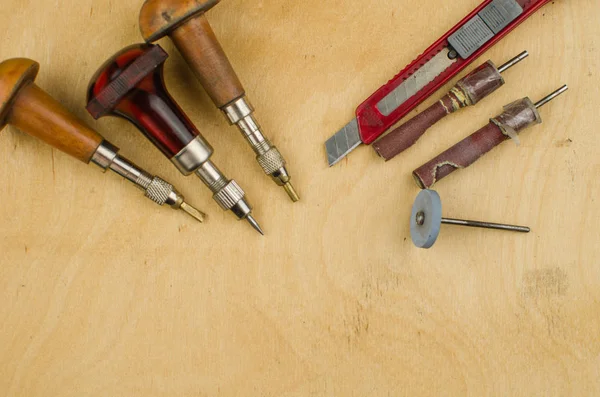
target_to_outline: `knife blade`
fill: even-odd
[[[419,57],[359,106],[354,119],[326,141],[327,158],[330,167],[336,164],[361,144],[371,144],[418,105],[466,67],[497,42],[550,0],[486,0],[431,46]]]

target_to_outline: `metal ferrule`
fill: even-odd
[[[289,176],[285,168],[286,164],[285,160],[278,150],[264,135],[259,124],[253,115],[254,109],[246,98],[242,97],[222,109],[230,123],[236,125],[257,155],[257,161],[266,174],[270,176],[277,184],[281,186],[289,181]],[[279,176],[285,174],[288,180],[283,181]]]
[[[245,193],[235,181],[228,180],[220,170],[210,161],[206,161],[201,167],[196,170],[196,174],[210,190],[214,193],[213,198],[224,210],[230,210],[240,219],[244,219],[251,214],[252,208],[245,198]]]
[[[91,162],[99,166],[104,172],[109,169],[119,175],[135,184],[137,187],[145,192],[145,196],[160,206],[166,204],[174,208],[179,208],[183,202],[183,198],[172,185],[158,177],[153,176],[124,157],[118,154],[119,149],[107,141],[103,141],[92,157]]]
[[[171,160],[181,173],[187,176],[193,173],[207,161],[209,160],[213,153],[213,149],[207,141],[203,137],[199,135],[175,156]]]

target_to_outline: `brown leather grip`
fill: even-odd
[[[444,98],[410,120],[392,131],[381,139],[373,144],[374,150],[383,158],[388,161],[415,144],[421,136],[423,136],[427,130],[446,116],[453,111],[452,105],[448,106],[451,101],[450,94],[447,94]]]
[[[52,146],[88,164],[103,140],[102,136],[87,126],[48,94],[33,83],[20,90],[8,117],[8,122],[24,132],[40,139]]]
[[[230,62],[215,35],[204,13],[189,20],[170,33],[171,38],[217,107],[221,108],[246,94],[243,87]]]
[[[468,167],[481,157],[506,140],[512,135],[515,136],[519,132],[532,125],[540,123],[541,119],[534,105],[528,97],[507,106],[502,114],[491,120],[489,124],[463,140],[424,165],[413,171],[413,176],[417,185],[423,189],[430,188],[437,182],[457,170]]]

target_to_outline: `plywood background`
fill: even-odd
[[[182,177],[130,124],[117,120],[93,121],[83,109],[87,82],[103,61],[124,46],[140,41],[137,23],[140,0],[3,0],[0,10],[0,58],[29,57],[42,63],[38,83],[121,148],[124,155],[175,183],[190,201],[208,212],[211,221],[202,226],[172,210],[156,207],[127,182],[78,162],[10,127],[0,134],[0,200],[0,396],[384,396],[451,395],[600,396],[600,160],[598,154],[600,37],[599,0],[558,0],[545,7],[483,57],[501,63],[527,48],[532,57],[505,74],[508,85],[478,106],[439,124],[418,146],[386,165],[368,148],[361,148],[332,170],[327,167],[323,141],[352,118],[355,107],[480,2],[463,0],[453,2],[392,0],[223,1],[208,16],[250,94],[264,128],[286,156],[303,201],[295,205],[262,174],[240,134],[226,124],[168,41],[161,42],[172,55],[166,70],[169,89],[216,149],[215,162],[244,187],[268,236],[264,238],[219,209],[198,179]],[[410,242],[408,218],[417,189],[410,176],[412,169],[484,124],[507,103],[527,95],[538,99],[566,82],[571,91],[542,110],[543,124],[523,133],[521,148],[508,142],[468,170],[453,175],[438,185],[448,216],[526,224],[534,230],[529,236],[447,227],[432,251],[417,250]]]

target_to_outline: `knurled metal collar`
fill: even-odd
[[[270,150],[263,155],[257,157],[257,160],[267,175],[271,175],[287,165],[285,160],[276,147],[272,147]]]
[[[145,192],[145,196],[156,203],[162,206],[168,201],[169,197],[174,190],[174,186],[158,177],[154,177],[150,184]]]
[[[235,181],[231,181],[217,193],[213,197],[216,202],[225,210],[229,210],[237,204],[241,200],[245,198],[245,193],[239,185]]]

